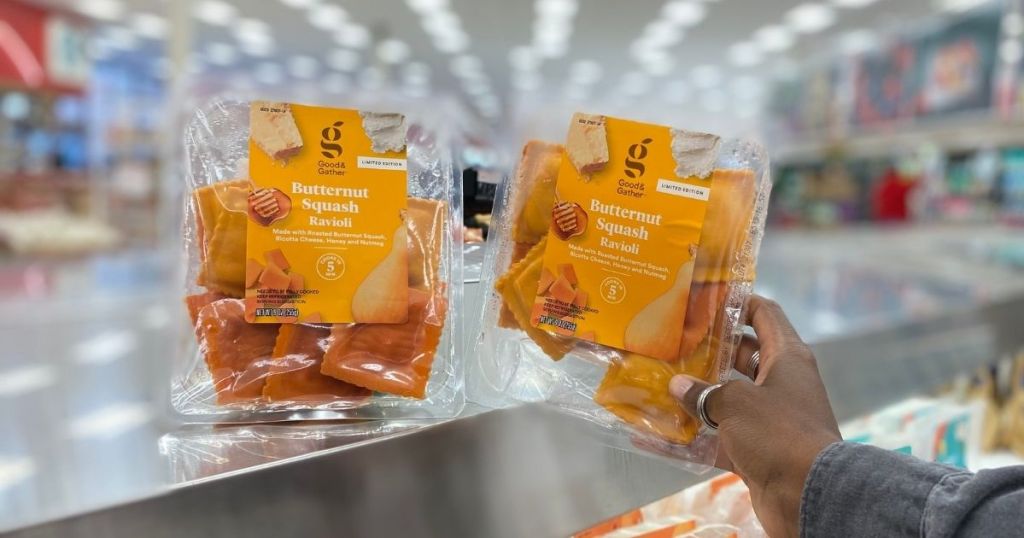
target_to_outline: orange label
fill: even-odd
[[[304,322],[327,323],[403,323],[407,314],[407,245],[403,216],[407,202],[407,182],[404,116],[396,114],[383,114],[270,102],[252,102],[250,113],[249,167],[251,186],[248,201],[246,280],[246,318],[257,323]]]
[[[696,249],[701,233],[712,180],[695,176],[678,178],[676,170],[693,168],[680,163],[691,156],[683,149],[672,150],[676,132],[664,127],[602,116],[578,114],[573,118],[559,175],[540,284],[532,318],[535,327],[554,333],[571,336],[665,360],[676,359],[680,343]]]

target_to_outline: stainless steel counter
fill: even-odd
[[[81,267],[37,268],[51,293],[23,293],[0,304],[0,483],[0,531],[46,521],[15,536],[116,536],[132,534],[255,535],[342,532],[347,535],[561,536],[683,488],[699,478],[662,462],[605,447],[590,426],[534,407],[483,414],[471,407],[464,419],[439,425],[364,423],[357,428],[336,424],[213,427],[181,425],[166,408],[166,389],[172,326],[182,317],[169,269],[177,258],[145,252],[136,257],[94,260]],[[887,231],[858,230],[835,233],[768,233],[759,270],[758,291],[778,299],[816,350],[838,415],[848,418],[934,385],[1024,344],[1017,320],[1024,312],[1024,275],[984,259],[985,247],[1016,239],[1011,233],[956,229]],[[479,289],[468,294],[470,312],[479,302]]]

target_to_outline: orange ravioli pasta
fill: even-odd
[[[306,325],[286,324],[281,326],[272,355],[272,360],[262,395],[271,402],[284,401],[292,401],[316,404],[339,402],[358,403],[370,397],[372,391],[323,375],[320,371],[326,345],[331,333],[331,328]]]
[[[321,367],[322,373],[340,380],[376,391],[423,399],[435,354],[442,334],[447,305],[444,300],[420,290],[409,289],[408,321],[402,324],[337,324],[332,327],[330,340]]]
[[[712,184],[706,210],[705,221],[708,225],[704,226],[698,249],[693,280],[697,282],[719,282],[733,279],[732,268],[736,264],[738,255],[746,241],[754,209],[756,194],[756,181],[753,171],[747,170],[714,169],[711,177]],[[740,275],[745,280],[753,280],[754,274]]]
[[[199,188],[193,191],[192,199],[197,217],[197,226],[201,264],[197,284],[234,297],[243,296],[246,279],[246,258],[245,253],[246,237],[248,182],[244,180],[234,180]]]
[[[555,199],[555,187],[564,151],[562,146],[534,140],[527,143],[524,147],[516,179],[519,195],[512,206],[517,216],[513,230],[513,240],[517,242],[535,244],[546,237],[552,218],[551,212]]]
[[[437,289],[439,282],[440,259],[443,247],[443,225],[447,207],[439,201],[416,198],[409,198],[406,223],[408,231],[409,251],[408,249],[409,277],[409,286],[416,289],[429,290]]]
[[[672,442],[683,444],[691,442],[695,438],[698,428],[696,422],[685,413],[679,404],[669,392],[669,382],[674,375],[682,372],[678,367],[670,363],[634,354],[626,354],[623,358],[613,360],[594,397],[595,402],[636,428]]]
[[[266,375],[269,368],[279,326],[275,324],[251,324],[245,321],[243,300],[235,299],[221,299],[207,305],[199,311],[196,332],[200,347],[213,380],[219,404],[253,401],[261,398]]]

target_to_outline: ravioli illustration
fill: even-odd
[[[434,296],[421,290],[412,289],[408,290],[407,321],[401,324],[337,324],[333,326],[321,369],[322,374],[375,391],[420,399],[424,398],[435,354],[442,335],[447,306],[440,294]]]
[[[373,391],[323,375],[321,369],[325,347],[331,332],[331,328],[308,325],[291,324],[281,326],[272,354],[272,358],[262,394],[270,402],[299,402],[312,405],[347,403],[356,404],[369,398]]]
[[[261,399],[267,373],[269,369],[279,327],[277,324],[250,324],[245,319],[245,308],[242,300],[229,298],[210,303],[199,311],[195,330],[200,349],[212,377],[219,404],[257,401]]]
[[[364,279],[354,293],[351,304],[353,320],[357,323],[403,323],[407,319],[408,291],[409,274],[407,232],[406,225],[403,221],[395,231],[390,252]]]

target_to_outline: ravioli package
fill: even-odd
[[[715,383],[729,374],[741,329],[737,324],[755,278],[755,262],[763,231],[770,189],[769,164],[763,150],[753,143],[611,117],[578,113],[573,116],[564,143],[536,140],[526,142],[515,174],[502,186],[493,220],[485,269],[483,321],[468,379],[470,399],[489,406],[503,406],[518,401],[547,401],[566,411],[607,427],[611,444],[656,452],[677,459],[702,463],[713,463],[717,443],[686,415],[667,390],[672,376],[685,373]]]
[[[197,111],[186,127],[187,191],[183,229],[188,262],[184,298],[190,323],[172,382],[172,405],[194,421],[234,421],[355,418],[439,418],[457,415],[464,402],[461,345],[462,262],[458,239],[461,197],[443,137],[399,114],[263,101],[215,101]]]

